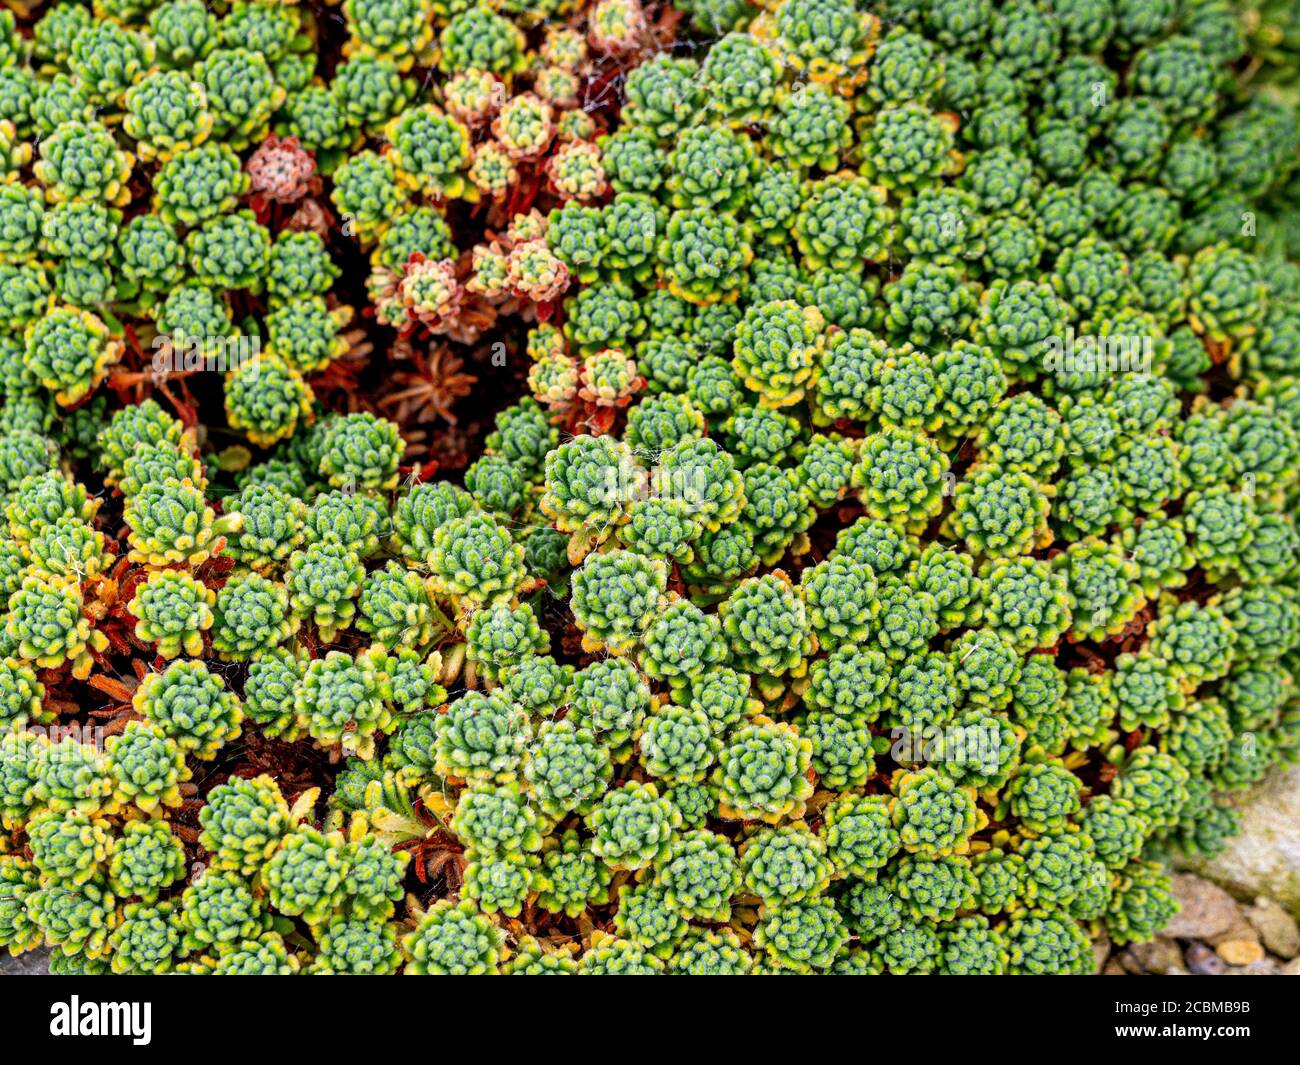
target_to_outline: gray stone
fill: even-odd
[[[1240,921],[1240,907],[1226,891],[1199,877],[1183,873],[1173,876],[1174,894],[1181,909],[1161,932],[1164,937],[1191,939],[1211,939],[1226,932]]]
[[[1156,938],[1150,942],[1132,945],[1126,953],[1130,954],[1145,973],[1162,975],[1185,971],[1183,955],[1177,944],[1172,939]]]
[[[1300,954],[1300,927],[1292,916],[1274,900],[1261,896],[1255,900],[1254,905],[1245,911],[1246,918],[1258,933],[1261,940],[1270,952],[1285,959],[1291,959]]]
[[[1229,800],[1240,811],[1242,834],[1228,842],[1228,849],[1216,859],[1184,859],[1182,865],[1224,887],[1238,898],[1250,900],[1262,895],[1277,901],[1293,915],[1300,916],[1300,766],[1274,774],[1262,784]]]
[[[1227,930],[1215,936],[1209,938],[1209,943],[1217,949],[1223,943],[1233,941],[1252,944],[1259,953],[1263,953],[1259,935],[1254,927],[1243,915]]]
[[[5,951],[0,951],[0,975],[48,975],[49,949],[41,948],[33,951],[26,952],[16,957],[10,955]]]

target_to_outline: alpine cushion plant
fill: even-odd
[[[141,3],[22,5],[0,22],[0,641],[0,946],[57,946],[59,964],[127,973],[1074,973],[1092,969],[1089,937],[1148,940],[1171,915],[1170,857],[1219,852],[1237,825],[1226,797],[1296,759],[1300,288],[1294,48],[1261,11],[1225,3],[866,4],[861,0],[681,0],[675,13],[630,0],[498,4],[347,0],[329,33],[309,5]],[[45,734],[95,724],[110,732],[105,746]]]

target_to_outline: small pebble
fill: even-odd
[[[1217,944],[1215,949],[1219,956],[1230,965],[1237,966],[1249,966],[1262,960],[1265,956],[1264,948],[1259,942],[1247,939],[1228,939]]]
[[[1190,973],[1194,975],[1223,975],[1227,970],[1227,965],[1210,947],[1203,943],[1195,942],[1188,946],[1185,953],[1185,959]]]

